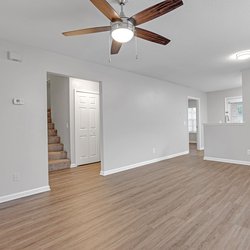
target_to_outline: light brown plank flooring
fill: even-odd
[[[209,249],[213,250],[250,249],[250,167],[204,161],[201,154],[192,150],[191,154],[106,177],[99,176],[99,164],[50,173],[51,192],[7,203],[0,205],[0,250],[17,249],[50,249],[55,250],[60,249],[99,249],[103,250],[118,249],[193,249]]]

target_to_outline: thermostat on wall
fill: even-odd
[[[22,56],[19,54],[15,52],[8,51],[7,55],[8,59],[9,60],[17,62],[22,62]]]
[[[16,105],[24,105],[24,100],[19,98],[14,98],[13,100],[13,104]]]

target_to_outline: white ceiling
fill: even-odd
[[[55,52],[122,69],[188,86],[205,91],[210,91],[241,86],[240,70],[250,67],[250,61],[238,62],[234,61],[229,58],[231,54],[240,50],[250,49],[250,34],[249,30],[250,18],[250,0],[183,0],[185,5],[166,15],[142,25],[140,27],[156,32],[172,40],[169,45],[163,46],[138,39],[139,60],[135,60],[135,42],[132,41],[124,46],[118,56],[112,56],[112,63],[108,62],[109,32],[76,37],[63,37],[60,32],[75,29],[108,25],[109,21],[104,15],[99,12],[89,0],[21,0],[0,1],[0,37],[12,41],[19,42]],[[130,0],[125,9],[126,14],[130,16],[152,5],[161,2],[161,0]],[[115,9],[119,10],[119,6],[115,0],[108,0]]]

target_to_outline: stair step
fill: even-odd
[[[48,129],[48,136],[57,136],[57,130],[53,129]]]
[[[69,159],[67,159],[67,152],[63,151],[64,147],[64,145],[60,142],[60,138],[57,134],[57,130],[55,128],[55,124],[52,122],[51,111],[50,107],[47,111],[48,132],[48,151],[49,167],[49,171],[59,170],[64,169],[70,168],[71,163]]]
[[[48,123],[48,129],[54,129],[54,123]]]
[[[62,159],[60,160],[50,160],[49,163],[49,171],[59,170],[64,169],[70,168],[70,160],[68,159]]]
[[[49,160],[53,160],[66,159],[67,157],[67,152],[63,151],[56,151],[54,152],[49,152],[48,155]]]
[[[48,139],[48,143],[51,144],[60,143],[60,137],[56,136],[49,136]]]
[[[57,144],[49,144],[48,147],[48,151],[51,152],[59,151],[63,151],[63,144],[59,143],[55,143]]]

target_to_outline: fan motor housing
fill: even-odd
[[[128,18],[122,18],[122,21],[119,21],[111,22],[111,34],[114,30],[118,29],[122,29],[122,28],[131,30],[134,34],[135,28],[134,24],[130,21],[129,22]]]

